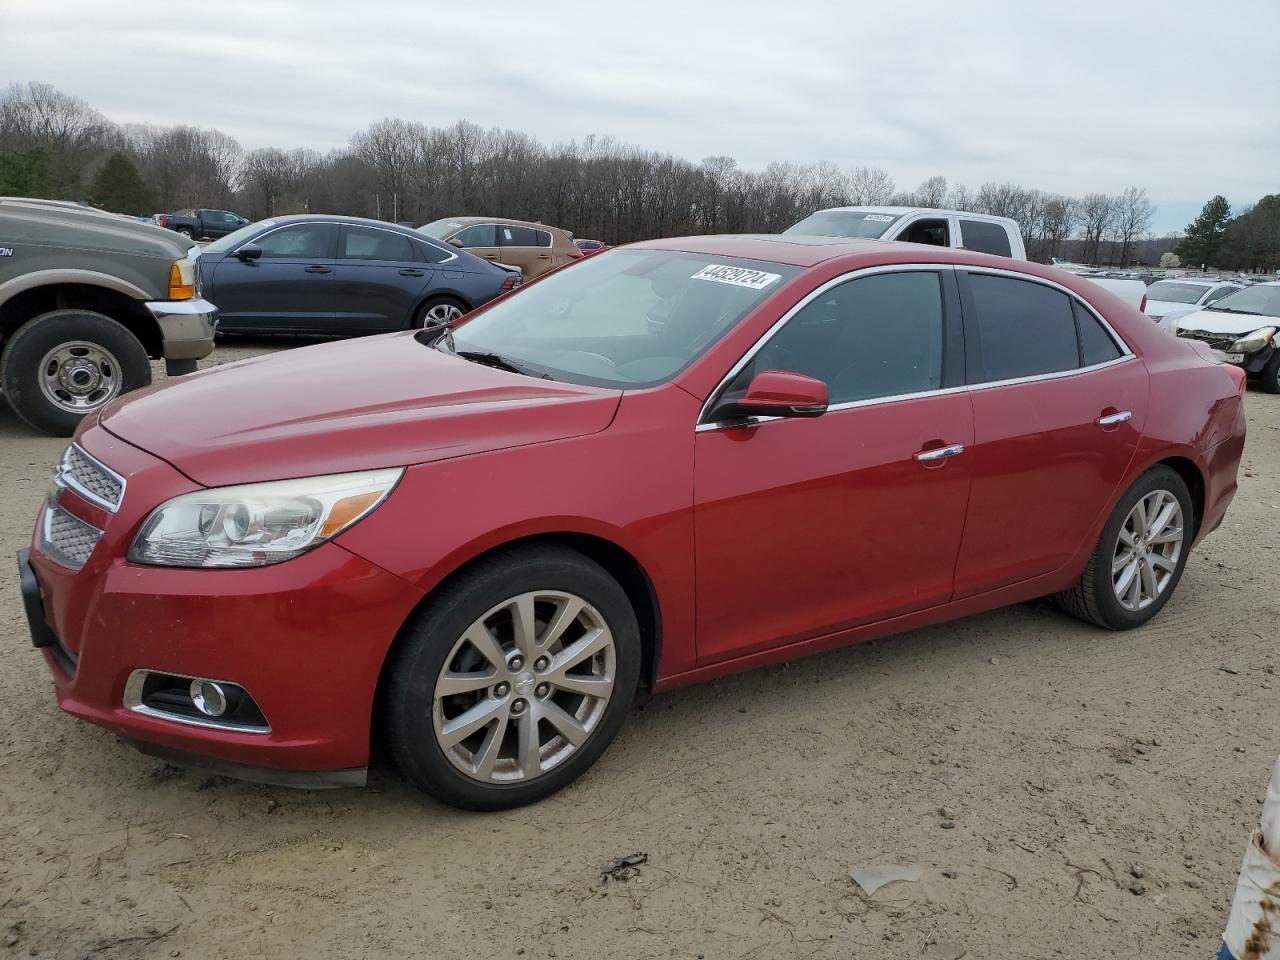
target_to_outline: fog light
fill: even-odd
[[[226,692],[220,684],[205,680],[193,680],[190,685],[190,696],[195,707],[203,714],[210,717],[221,717],[227,709],[227,697]]]

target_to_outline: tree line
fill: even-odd
[[[452,215],[499,215],[554,224],[612,244],[671,235],[778,231],[820,208],[853,204],[945,207],[1010,217],[1020,224],[1032,260],[1061,256],[1099,263],[1154,262],[1177,241],[1152,242],[1148,230],[1156,208],[1137,185],[1115,195],[1099,192],[1074,197],[994,180],[974,189],[934,175],[912,190],[900,189],[886,171],[867,165],[845,170],[832,163],[770,163],[761,170],[743,170],[731,156],[712,156],[697,162],[595,136],[547,145],[524,133],[460,121],[446,128],[388,117],[354,134],[346,147],[326,152],[271,147],[247,150],[225,132],[182,125],[170,127],[114,123],[81,99],[39,82],[12,84],[0,97],[0,194],[87,200],[120,212],[144,215],[188,207],[229,208],[253,219],[299,212],[341,213],[417,224]]]

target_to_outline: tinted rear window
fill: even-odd
[[[1150,285],[1147,289],[1147,296],[1149,300],[1187,304],[1196,304],[1204,294],[1207,288],[1201,285],[1172,281],[1160,281]]]
[[[969,250],[1008,257],[1012,255],[1008,234],[1005,228],[999,224],[980,221],[961,219],[960,224],[963,246]]]
[[[987,382],[1025,377],[1074,369],[1081,366],[1071,299],[1064,293],[1038,283],[1005,277],[971,273],[968,277],[980,342],[982,369],[974,382]]]

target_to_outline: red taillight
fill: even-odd
[[[1246,393],[1247,383],[1247,376],[1246,371],[1242,368],[1227,364],[1226,368],[1229,374],[1235,379],[1238,392],[1242,396]]]
[[[167,227],[169,222],[169,218],[163,215],[158,218],[160,227]]]
[[[506,290],[512,290],[519,286],[522,282],[522,278],[518,276],[512,275],[504,280],[501,286],[501,289]]]
[[[1144,313],[1147,305],[1147,296],[1144,294],[1141,299],[1139,307],[1139,311]]]

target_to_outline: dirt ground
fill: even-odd
[[[1109,634],[1069,619],[1045,602],[1021,606],[666,695],[637,710],[603,762],[571,789],[536,806],[502,815],[464,815],[422,798],[387,768],[374,769],[365,791],[303,793],[244,784],[164,765],[58,711],[43,661],[28,645],[12,560],[0,564],[0,956],[83,957],[777,958],[1208,958],[1215,953],[1238,867],[1276,751],[1277,532],[1280,522],[1280,398],[1249,391],[1250,434],[1239,494],[1225,523],[1192,558],[1177,596],[1151,625],[1132,634]],[[32,435],[0,404],[0,559],[23,547],[62,441]],[[922,865],[923,878],[864,896],[848,877],[852,865]],[[613,859],[640,852],[648,858],[628,880],[600,878]],[[215,361],[286,345],[258,342],[217,351]]]

